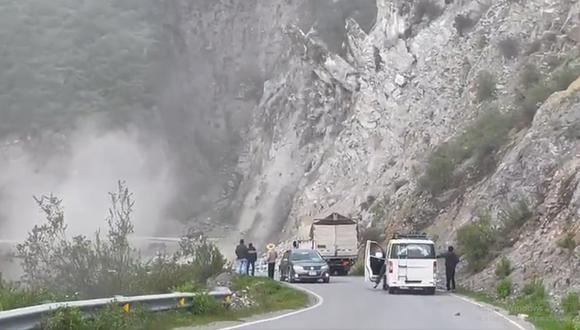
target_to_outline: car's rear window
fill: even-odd
[[[406,243],[404,244],[393,244],[391,252],[391,258],[421,259],[433,259],[436,257],[435,253],[435,249],[433,244],[412,243]]]

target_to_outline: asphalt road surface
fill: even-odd
[[[266,329],[270,330],[305,329],[405,329],[413,330],[422,329],[462,330],[471,329],[475,330],[486,329],[526,330],[531,327],[512,317],[506,316],[488,307],[467,301],[455,295],[439,292],[433,296],[409,293],[391,295],[379,288],[374,289],[361,278],[347,277],[333,277],[330,284],[315,283],[297,285],[317,295],[319,301],[314,305],[304,310],[270,316],[265,319],[253,319],[242,323],[214,325],[213,329]]]

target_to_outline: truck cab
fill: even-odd
[[[435,294],[436,282],[437,263],[434,242],[430,240],[424,235],[395,235],[389,242],[385,251],[377,242],[367,240],[365,250],[365,280],[369,282],[376,282],[380,274],[381,269],[386,263],[386,271],[383,280],[383,289],[389,291],[389,293],[395,293],[400,289],[421,290],[429,294]]]

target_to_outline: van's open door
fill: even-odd
[[[379,275],[382,267],[385,262],[385,255],[384,251],[378,243],[374,241],[367,241],[365,248],[365,265],[364,263],[365,281],[368,282],[376,282]]]

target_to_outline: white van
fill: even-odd
[[[395,293],[400,289],[420,289],[429,294],[434,294],[436,287],[437,259],[436,261],[435,243],[423,235],[397,235],[388,242],[386,253],[377,242],[371,241],[366,241],[365,258],[365,280],[368,282],[376,282],[381,270],[382,266],[387,262],[385,277],[383,280],[383,289],[389,291],[390,294]]]

